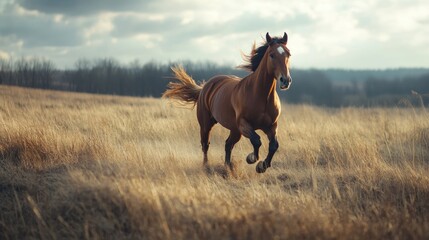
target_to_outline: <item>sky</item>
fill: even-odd
[[[155,61],[161,63],[185,60],[196,61],[207,61],[234,66],[242,64],[242,53],[248,54],[253,43],[261,44],[267,31],[272,36],[283,36],[284,31],[290,36],[287,44],[291,52],[291,65],[298,68],[336,68],[359,69],[379,69],[405,67],[429,67],[429,0],[347,0],[282,0],[265,0],[261,1],[243,0],[106,0],[0,0],[0,58],[13,59],[24,57],[41,57],[51,60],[59,67],[66,68],[73,67],[78,59],[114,58],[125,64],[135,60],[142,62]]]

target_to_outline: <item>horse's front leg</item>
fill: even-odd
[[[256,172],[261,173],[265,172],[268,167],[271,167],[271,162],[273,157],[279,146],[276,135],[277,125],[275,122],[270,129],[263,131],[266,133],[269,140],[269,151],[267,156],[265,160],[258,163],[256,167]]]
[[[255,131],[253,128],[245,119],[242,118],[238,120],[239,131],[240,129],[241,134],[249,139],[254,149],[254,151],[247,156],[246,160],[248,164],[252,164],[259,160],[259,149],[262,144],[260,138],[260,137]]]

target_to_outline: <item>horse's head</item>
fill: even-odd
[[[268,54],[267,63],[267,70],[274,75],[275,79],[279,82],[280,90],[287,90],[292,82],[292,80],[289,69],[289,59],[291,55],[289,50],[286,46],[288,38],[286,32],[282,38],[271,38],[268,31],[266,35],[266,40],[269,47],[265,53]]]

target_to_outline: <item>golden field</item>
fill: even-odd
[[[165,100],[56,92],[0,86],[0,239],[64,239],[316,239],[429,239],[429,115],[424,108],[346,108],[332,109],[301,105],[284,104],[279,122],[279,150],[273,160],[273,167],[263,174],[256,174],[255,165],[246,165],[245,158],[252,148],[248,140],[244,138],[234,147],[232,155],[236,170],[232,174],[223,166],[224,142],[229,133],[218,124],[213,128],[209,153],[210,170],[203,168],[198,125],[194,110],[179,108]],[[267,153],[267,140],[263,138],[261,157]]]

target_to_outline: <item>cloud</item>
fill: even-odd
[[[148,16],[141,14],[143,15],[121,15],[117,17],[113,20],[114,29],[112,35],[116,37],[127,37],[139,34],[146,33],[154,34],[154,33],[158,34],[162,33],[167,34],[170,32],[175,30],[180,24],[181,18],[175,16],[167,18],[152,18]]]
[[[49,46],[53,47],[68,46],[75,46],[81,44],[83,39],[80,33],[80,26],[72,22],[66,22],[55,20],[55,17],[47,15],[41,15],[22,12],[22,9],[12,5],[8,5],[4,10],[0,16],[0,27],[1,37],[4,39],[8,38],[24,42],[22,46],[31,48],[34,47]]]
[[[6,60],[10,58],[10,57],[9,53],[5,52],[0,50],[0,62],[2,59],[6,59]]]
[[[219,37],[230,34],[241,34],[245,33],[250,35],[256,33],[264,33],[267,31],[272,31],[272,35],[281,35],[289,29],[296,28],[300,26],[304,26],[310,23],[308,16],[302,15],[298,15],[282,19],[274,20],[272,18],[255,15],[248,13],[243,13],[236,16],[220,22],[205,23],[204,21],[193,20],[189,22],[187,16],[181,16],[153,17],[142,14],[140,15],[122,15],[115,17],[112,22],[113,26],[112,36],[116,38],[124,38],[140,34],[155,34],[162,35],[166,41],[173,43],[179,43],[197,38],[199,39],[211,36],[217,36]]]
[[[117,41],[122,42],[128,39],[140,40],[141,47],[145,48],[143,52],[145,56],[153,53],[156,49],[160,50],[153,55],[169,60],[185,59],[202,60],[209,60],[237,65],[241,63],[241,50],[247,54],[251,45],[255,40],[259,45],[268,30],[274,36],[282,36],[284,32],[289,30],[286,27],[288,22],[297,21],[298,17],[305,20],[306,16],[300,15],[292,16],[288,18],[273,20],[272,18],[245,13],[241,13],[226,20],[218,21],[208,21],[188,20],[196,16],[179,15],[159,16],[155,17],[144,14],[125,14],[115,17],[112,22],[113,28],[111,34]],[[309,23],[309,19],[301,22],[297,22],[297,26],[303,26]]]
[[[150,0],[128,0],[124,1],[112,0],[17,0],[16,3],[25,8],[29,10],[35,10],[43,13],[52,14],[61,14],[75,16],[81,16],[100,13],[101,12],[117,12],[135,10],[141,9],[150,5],[154,1]]]
[[[289,35],[289,47],[292,52],[293,65],[300,67],[367,67],[371,68],[409,66],[429,66],[429,59],[423,56],[429,55],[429,30],[426,26],[429,21],[425,10],[429,8],[427,1],[421,0],[403,1],[405,0],[369,1],[364,2],[332,0],[320,1],[311,0],[306,2],[293,0],[286,3],[276,0],[257,1],[231,0],[204,1],[194,0],[129,0],[125,1],[109,0],[66,0],[62,1],[48,0],[11,0],[0,4],[0,51],[10,56],[29,55],[39,55],[69,66],[78,58],[114,57],[124,61],[135,59],[165,61],[182,59],[199,60],[210,60],[235,64],[241,64],[240,50],[247,54],[253,42],[260,43],[267,31],[273,36],[280,36],[286,31]]]

